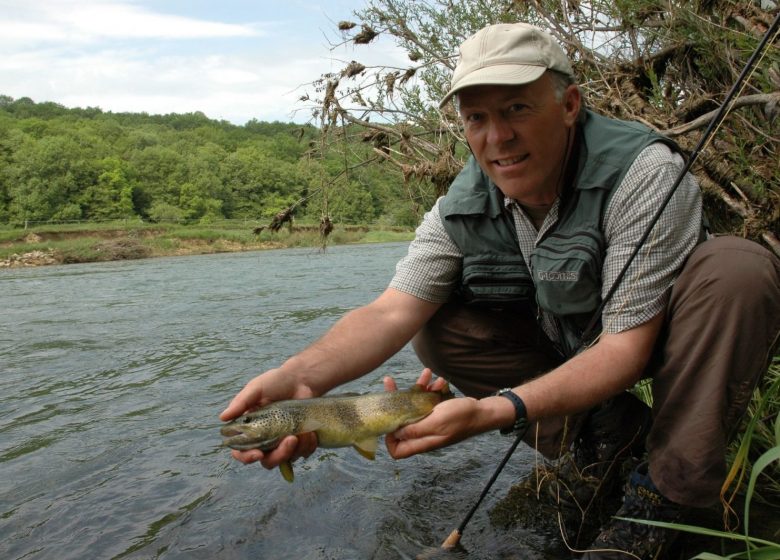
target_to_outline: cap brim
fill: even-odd
[[[440,103],[438,108],[443,108],[455,94],[464,89],[470,87],[484,85],[502,85],[506,86],[521,85],[535,81],[547,70],[547,66],[537,65],[505,65],[501,66],[488,66],[471,72],[453,84]]]

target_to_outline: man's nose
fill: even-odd
[[[499,144],[512,140],[515,136],[515,132],[506,118],[495,118],[491,120],[488,135],[488,141],[492,143]]]

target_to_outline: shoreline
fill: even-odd
[[[350,226],[338,227],[323,241],[317,228],[309,226],[286,228],[282,231],[255,233],[247,227],[191,226],[172,226],[140,227],[112,227],[73,230],[64,228],[35,231],[19,230],[6,234],[6,240],[0,240],[0,269],[17,268],[164,257],[269,250],[302,247],[401,241],[411,241],[414,231],[398,228],[371,228],[364,226]]]

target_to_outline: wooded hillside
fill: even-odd
[[[322,157],[317,149],[320,137],[315,126],[251,121],[242,126],[207,118],[203,113],[157,115],[105,112],[96,108],[69,109],[54,103],[0,96],[0,223],[13,224],[80,220],[95,221],[123,218],[141,218],[154,221],[206,222],[224,218],[268,219],[292,207],[296,216],[317,222],[324,215],[343,223],[371,223],[379,220],[388,225],[404,225],[414,221],[399,190],[400,176],[381,169],[358,166],[345,174],[344,165],[364,158],[367,150],[359,140],[348,156],[336,151]]]

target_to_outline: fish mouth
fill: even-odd
[[[221,435],[227,438],[231,438],[231,437],[243,435],[241,431],[231,426],[225,426],[220,429]]]
[[[271,438],[271,439],[254,436],[242,432],[234,428],[228,426],[221,429],[221,433],[224,437],[223,442],[224,446],[237,450],[243,450],[258,449],[265,451],[272,449],[278,444],[280,437]]]
[[[221,428],[220,432],[223,437],[223,445],[237,450],[245,450],[257,448],[259,444],[258,440],[238,429],[233,425],[226,425]]]
[[[254,449],[259,449],[260,445],[256,442],[251,442],[243,443],[239,441],[234,441],[234,438],[228,438],[223,441],[223,445],[232,449],[237,450],[244,451]]]

